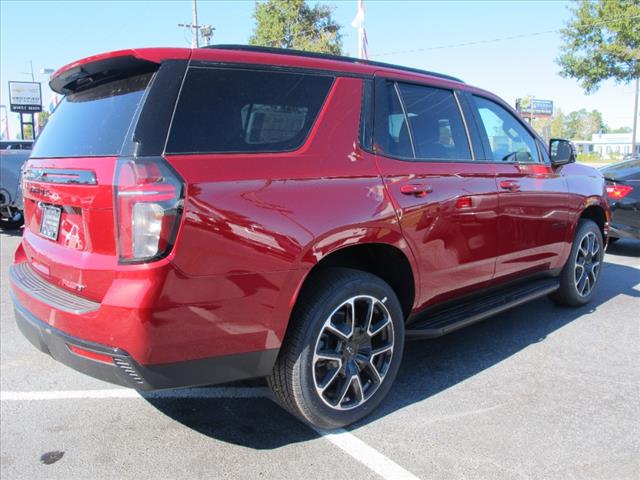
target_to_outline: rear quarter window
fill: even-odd
[[[333,82],[333,76],[256,70],[192,67],[188,71],[175,112],[166,149],[167,153],[213,153],[290,151],[299,148],[304,142],[315,121]]]

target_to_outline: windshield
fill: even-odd
[[[123,145],[128,130],[153,74],[147,73],[114,81],[80,92],[67,95],[53,113],[33,149],[32,157],[69,157],[92,156],[110,156],[119,154]]]

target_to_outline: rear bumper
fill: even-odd
[[[76,370],[91,376],[108,382],[141,390],[151,390],[217,384],[239,380],[266,376],[270,374],[280,349],[272,349],[169,363],[144,365],[138,363],[125,350],[75,337],[52,326],[38,318],[23,305],[13,291],[11,291],[17,325],[25,337],[39,350],[50,355],[56,360]],[[12,288],[20,288],[25,294],[25,285],[16,285],[15,265],[11,270]],[[48,298],[49,302],[61,299]],[[46,300],[34,295],[39,301]]]
[[[39,350],[51,356],[58,361],[74,369],[91,376],[108,382],[139,389],[148,389],[152,388],[148,383],[137,375],[135,367],[129,371],[123,366],[135,364],[127,353],[119,349],[81,340],[52,327],[38,319],[19,304],[12,292],[16,322],[18,327],[25,337]],[[70,347],[76,347],[83,350],[110,357],[114,360],[111,364],[102,361],[92,360],[76,354],[71,351]]]

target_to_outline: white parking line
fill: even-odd
[[[343,429],[339,429],[332,432],[315,429],[320,435],[338,447],[346,453],[386,480],[394,480],[398,479],[407,480],[419,480],[417,477],[382,454],[349,432]]]
[[[188,389],[145,392],[141,393],[132,389],[110,389],[66,391],[34,391],[30,392],[8,391],[0,391],[0,401],[29,401],[52,400],[87,399],[120,399],[143,398],[200,398],[204,399],[215,398],[256,398],[267,397],[269,393],[268,389],[264,388],[220,387],[216,388]]]
[[[140,393],[131,389],[76,390],[70,391],[0,391],[0,401],[6,402],[59,400],[86,399],[119,399],[158,398],[175,399],[184,398],[197,399],[220,398],[267,398],[273,400],[269,390],[262,387],[211,387],[209,388],[157,391]],[[349,432],[343,429],[328,431],[313,428],[317,433],[362,464],[373,472],[386,480],[419,480],[417,477]]]

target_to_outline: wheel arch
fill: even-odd
[[[603,207],[598,204],[593,204],[586,207],[581,213],[579,219],[588,219],[594,221],[598,226],[602,234],[603,238],[606,241],[608,234],[608,228],[609,224],[606,211]]]
[[[406,319],[411,312],[416,298],[417,282],[411,263],[404,252],[396,246],[385,243],[362,243],[357,245],[344,246],[333,251],[326,255],[311,269],[302,283],[302,285],[313,278],[314,274],[325,269],[335,267],[351,268],[367,272],[377,276],[384,280],[394,291],[398,297]]]
[[[373,227],[354,229],[329,234],[307,246],[297,262],[298,268],[293,270],[288,289],[289,293],[282,299],[281,308],[286,309],[289,323],[295,306],[305,285],[312,280],[316,273],[329,267],[342,267],[360,270],[377,275],[389,284],[398,297],[406,320],[412,310],[419,293],[419,273],[414,256],[401,232],[387,226],[385,228]]]

